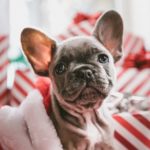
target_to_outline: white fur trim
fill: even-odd
[[[55,129],[52,122],[46,112],[42,99],[43,99],[39,91],[37,90],[36,90],[29,96],[28,97],[26,102],[24,105],[23,104],[21,109],[23,110],[24,117],[25,121],[27,124],[32,142],[33,145],[36,150],[62,150],[60,141],[58,137]]]
[[[21,105],[19,108],[17,108],[5,107],[0,110],[0,143],[5,149],[3,150],[8,150],[12,149],[19,150],[63,150],[62,147],[61,143],[57,135],[56,131],[52,122],[46,112],[43,102],[43,98],[39,91],[35,90],[30,93],[26,99]]]
[[[33,149],[28,138],[26,134],[26,130],[24,126],[23,116],[22,115],[19,111],[18,108],[13,108],[8,106],[4,106],[0,111],[0,144],[4,149],[5,150],[33,150]]]

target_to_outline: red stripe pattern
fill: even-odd
[[[4,36],[0,35],[0,108],[3,105],[8,103],[9,91],[8,89],[7,91],[7,67],[9,62],[8,61],[7,55],[8,43],[8,36],[4,35],[2,35]]]
[[[138,114],[133,114],[133,115],[126,113],[118,114],[113,116],[114,120],[115,129],[116,129],[115,133],[115,137],[117,141],[124,149],[133,150],[149,150],[150,148],[150,116],[148,111],[146,112],[138,112]]]
[[[129,142],[131,141],[129,141],[125,138],[122,136],[120,132],[115,131],[115,134],[114,134],[116,141],[117,139],[119,143],[120,142],[123,146],[125,149],[132,150],[138,150],[134,145]],[[123,148],[119,149],[122,150],[122,149]]]
[[[30,91],[32,91],[35,87],[34,82],[36,78],[34,74],[34,73],[31,72],[30,69],[27,68],[22,70],[17,70],[15,74],[15,78],[13,87],[11,91],[11,96],[12,94],[10,104],[14,106],[16,106],[22,102]]]
[[[143,115],[139,114],[135,114],[133,115],[134,117],[135,118],[146,127],[150,130],[150,120],[146,119]]]
[[[133,93],[131,94],[136,95],[148,97],[150,98],[150,68],[142,69],[144,70],[139,70],[135,68],[128,68],[118,67],[117,70],[117,79],[116,90],[122,93]]]

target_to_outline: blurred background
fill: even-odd
[[[123,48],[124,54],[122,59],[116,64],[117,82],[115,87],[108,100],[107,105],[111,113],[114,114],[115,132],[115,138],[118,149],[123,150],[137,150],[135,149],[144,150],[149,150],[150,148],[149,138],[150,116],[150,47],[150,0],[0,0],[0,108],[4,105],[18,106],[33,89],[37,88],[37,84],[42,85],[45,89],[49,89],[49,80],[46,78],[40,78],[34,74],[31,68],[25,59],[21,51],[20,34],[24,27],[34,27],[40,29],[49,36],[54,38],[58,42],[62,41],[73,36],[84,35],[90,35],[97,19],[100,16],[106,11],[112,9],[118,11],[122,16],[124,23],[124,27]]]
[[[6,30],[10,35],[10,56],[20,53],[16,50],[20,47],[20,33],[23,28],[28,26],[32,26],[37,27],[44,30],[49,36],[55,36],[61,33],[71,22],[76,13],[81,12],[88,14],[92,14],[99,11],[105,11],[110,9],[114,9],[118,11],[123,16],[124,22],[125,31],[131,32],[142,37],[144,40],[145,46],[150,48],[150,16],[149,18],[150,10],[150,1],[146,0],[142,1],[142,0],[103,0],[70,0],[72,1],[64,0],[15,0],[11,1],[7,0],[1,0],[3,4],[9,6],[5,6],[1,5],[2,9],[1,10],[2,12],[3,8],[6,13],[1,13],[1,16],[3,24],[1,24],[3,33]],[[5,9],[7,7],[9,9]]]
[[[149,98],[150,96],[150,25],[150,0],[12,0],[0,0],[0,70],[0,99],[3,105],[5,103],[11,103],[7,101],[12,99],[12,105],[18,105],[31,89],[35,88],[34,84],[36,77],[29,67],[21,52],[20,37],[21,30],[25,27],[34,27],[41,30],[58,41],[61,41],[72,36],[83,35],[90,35],[96,19],[104,12],[111,9],[118,11],[123,18],[124,24],[124,41],[123,45],[124,51],[124,57],[117,65],[117,75],[118,81],[115,90],[124,93],[142,96]]]

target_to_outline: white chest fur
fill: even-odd
[[[86,116],[87,127],[86,125],[87,140],[89,141],[90,145],[90,147],[96,147],[94,146],[102,141],[102,134],[100,128],[96,122],[96,120],[92,118],[91,118],[90,114],[87,113]]]

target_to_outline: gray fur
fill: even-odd
[[[24,30],[22,34],[22,42],[24,51],[34,70],[37,74],[48,75],[52,82],[52,112],[50,115],[56,128],[59,137],[65,150],[114,150],[113,139],[113,130],[109,121],[105,114],[105,110],[103,106],[103,102],[108,96],[115,83],[115,77],[116,79],[114,63],[120,58],[122,51],[122,44],[123,24],[120,15],[114,11],[108,11],[96,23],[92,36],[80,36],[71,38],[59,44],[50,39],[50,40],[40,32],[29,28]],[[45,52],[38,49],[42,46],[44,47]],[[28,41],[24,33],[28,34]],[[33,45],[32,39],[34,39],[34,44]],[[35,35],[39,38],[35,39]]]

